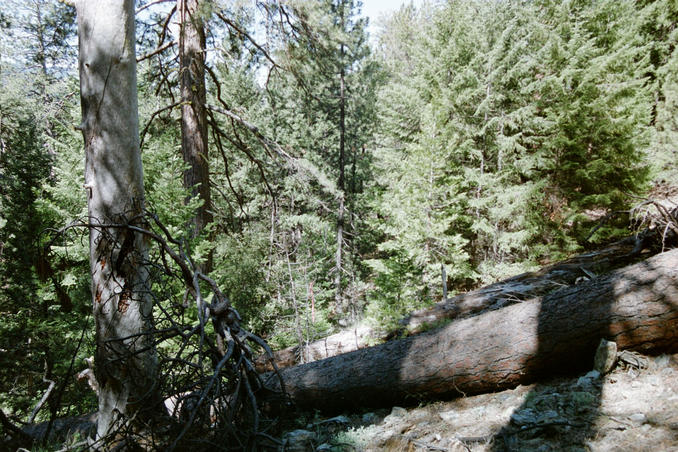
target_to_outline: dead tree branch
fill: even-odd
[[[216,280],[201,272],[191,257],[188,243],[174,236],[155,213],[144,212],[138,215],[103,223],[91,218],[68,225],[56,233],[63,236],[71,231],[94,228],[103,232],[124,229],[130,234],[145,237],[154,245],[148,256],[131,255],[123,257],[131,262],[142,262],[148,269],[148,286],[153,288],[155,328],[151,331],[103,340],[103,346],[124,349],[125,345],[139,341],[142,336],[151,336],[148,347],[157,347],[160,377],[156,383],[158,391],[168,400],[173,397],[177,401],[171,411],[163,401],[147,400],[146,407],[154,411],[158,426],[148,421],[147,431],[133,431],[129,420],[137,414],[132,410],[115,423],[115,431],[110,432],[110,438],[123,438],[127,448],[142,443],[155,450],[176,450],[194,447],[208,448],[228,442],[241,445],[241,450],[256,450],[260,431],[267,421],[259,413],[259,398],[264,386],[253,365],[254,357],[260,350],[272,355],[265,341],[241,327],[241,318]],[[118,359],[129,359],[128,355],[121,353]],[[144,348],[129,353],[145,353]]]

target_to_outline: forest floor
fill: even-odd
[[[328,419],[310,415],[297,418],[297,430],[291,428],[284,436],[284,451],[463,451],[474,452],[527,451],[678,451],[678,354],[649,357],[637,356],[639,366],[619,362],[611,372],[602,376],[595,371],[568,378],[561,378],[495,393],[464,397],[448,401],[441,401],[406,409],[401,407],[340,416]]]

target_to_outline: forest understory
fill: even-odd
[[[678,354],[651,356],[628,354],[617,360],[611,372],[603,376],[593,370],[569,377],[559,377],[498,392],[465,397],[407,407],[396,406],[370,410],[357,410],[328,417],[316,412],[299,412],[278,424],[276,436],[280,442],[262,444],[262,450],[294,452],[332,451],[339,452],[418,452],[422,451],[480,452],[526,451],[533,452],[585,452],[650,452],[675,450],[678,446]],[[77,446],[69,448],[83,436],[78,434],[60,443],[60,450],[80,450]]]
[[[429,0],[387,3],[394,9],[381,17],[368,16],[368,0],[4,0],[0,2],[0,450],[233,451],[284,450],[669,450],[676,447],[676,357],[678,342],[678,3],[674,0]],[[602,376],[589,374],[602,339],[612,373],[595,364]]]
[[[355,395],[348,410],[321,393],[292,400],[293,404],[266,412],[267,435],[257,446],[262,450],[297,451],[410,451],[429,450],[452,451],[639,451],[672,450],[678,442],[678,354],[643,355],[603,342],[594,356],[580,351],[574,340],[558,358],[569,363],[541,371],[541,378],[527,377],[536,382],[501,391],[491,390],[503,386],[491,373],[478,373],[475,378],[487,379],[479,395],[465,395],[461,380],[439,396],[418,394],[395,396],[403,406],[392,406],[365,395]],[[592,276],[594,267],[602,279],[607,271],[628,278],[639,273],[633,269],[676,253],[655,253],[662,249],[652,248],[656,238],[645,243],[650,248],[640,248],[635,238],[549,266],[537,272],[517,276],[459,297],[457,302],[475,300],[476,311],[460,315],[462,325],[465,317],[515,316],[508,312],[538,293],[546,304],[550,293],[567,294],[567,280],[574,289],[586,283],[589,277],[575,277],[577,273]],[[81,450],[82,438],[91,434],[95,417],[56,420],[49,444],[58,444],[60,450]],[[633,347],[676,350],[674,327],[667,326],[675,322],[676,306],[667,311],[670,317],[660,317],[669,331],[666,337],[647,335],[647,342],[635,342]],[[345,367],[339,354],[314,363],[333,373],[356,373],[365,377],[358,368]],[[658,278],[651,287],[662,286],[660,297],[666,303],[673,303],[676,287],[675,280],[670,287]],[[37,439],[45,434],[47,422],[23,428],[24,433]],[[385,379],[378,391],[402,391],[401,386],[389,386],[392,370],[382,368]],[[433,330],[428,330],[425,320],[417,327],[435,339],[441,319],[433,317]],[[343,378],[338,375],[329,382],[329,394],[343,390]],[[288,370],[306,381],[307,366],[301,365]],[[629,287],[629,298],[642,297],[646,290]],[[284,370],[282,375],[288,385],[299,386],[297,381]],[[595,302],[585,291],[577,291],[586,303]],[[507,295],[515,298],[511,303],[495,305]],[[636,260],[637,265],[629,265],[620,270],[608,270]],[[493,294],[489,303],[476,303],[489,293]],[[423,351],[425,361],[441,359]],[[662,239],[667,246],[674,243],[673,237]],[[446,327],[456,330],[453,316]],[[515,354],[504,358],[514,360],[522,351],[517,349]],[[315,409],[297,409],[296,402]],[[673,266],[663,264],[671,275]],[[564,327],[570,319],[560,318]],[[628,323],[624,328],[631,331],[634,327]],[[492,365],[482,358],[481,365]],[[360,352],[370,353],[370,346]],[[6,445],[14,444],[6,437]],[[370,365],[380,367],[379,361]]]

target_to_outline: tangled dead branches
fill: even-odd
[[[633,229],[637,231],[638,243],[639,247],[645,237],[653,236],[661,239],[661,249],[663,250],[667,248],[670,242],[674,242],[678,236],[678,204],[669,198],[663,199],[646,199],[631,209],[630,213]]]
[[[253,364],[253,358],[262,352],[273,355],[265,341],[242,327],[240,316],[216,281],[203,273],[190,257],[186,241],[175,238],[167,227],[153,213],[145,212],[133,218],[120,218],[117,222],[103,223],[90,220],[76,222],[57,232],[60,241],[64,243],[64,235],[94,228],[102,234],[122,229],[145,238],[152,244],[147,255],[141,256],[130,255],[123,258],[147,268],[149,295],[153,301],[153,329],[144,333],[157,352],[158,363],[154,386],[141,406],[153,415],[134,420],[140,411],[126,413],[111,434],[88,446],[93,448],[114,447],[123,450],[138,448],[149,450],[260,450],[263,441],[275,446],[275,439],[266,433],[275,422],[262,417],[261,400],[268,390]],[[119,338],[121,343],[135,338]],[[125,245],[118,244],[118,254]],[[108,239],[116,240],[112,233]]]
[[[635,234],[636,245],[631,254],[639,254],[643,249],[653,248],[657,251],[662,251],[676,246],[678,239],[678,199],[675,192],[672,197],[668,194],[661,196],[641,199],[635,206],[628,210],[610,212],[602,217],[584,240],[587,241],[602,227],[609,223],[611,219],[621,216],[629,219],[629,227]]]

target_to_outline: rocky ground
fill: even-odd
[[[280,442],[279,432],[261,442],[261,449],[284,452],[397,451],[504,452],[617,451],[678,452],[678,354],[649,357],[627,352],[613,353],[609,365],[616,361],[612,371],[604,375],[595,370],[569,378],[561,378],[495,393],[464,397],[407,408],[400,407],[359,413],[349,413],[329,418],[322,417],[316,413],[299,414],[288,421]],[[93,424],[91,418],[71,418],[72,425],[55,425],[56,430],[67,430]],[[75,445],[61,450],[81,450]],[[44,428],[44,423],[33,428]],[[5,450],[1,441],[0,450]]]
[[[596,371],[571,378],[563,378],[496,393],[472,396],[410,408],[395,407],[391,409],[339,416],[327,419],[309,415],[300,417],[284,436],[282,450],[287,451],[453,451],[485,452],[516,451],[678,451],[678,354],[647,357],[625,353],[611,372],[602,376]]]

